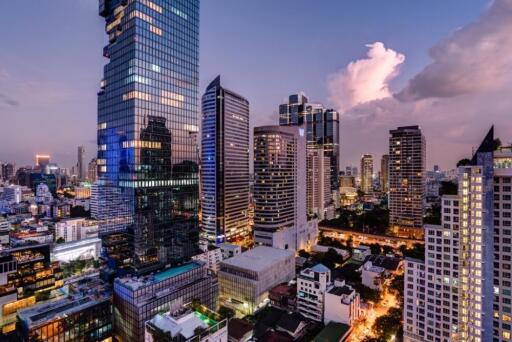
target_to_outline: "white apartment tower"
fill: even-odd
[[[361,180],[360,185],[361,183],[361,189],[364,193],[368,193],[372,191],[373,187],[373,156],[369,154],[364,154],[361,158]]]

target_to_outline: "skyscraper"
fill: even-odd
[[[92,158],[88,165],[87,174],[87,179],[90,183],[94,183],[96,181],[97,177],[97,160],[96,158]]]
[[[129,255],[118,255],[115,260],[131,266],[131,270],[138,273],[145,273],[168,263],[186,259],[196,252],[198,240],[198,159],[193,137],[198,132],[198,76],[199,0],[154,1],[148,0],[100,0],[99,11],[106,21],[106,31],[109,41],[102,54],[110,60],[104,67],[104,76],[98,96],[98,187],[97,194],[107,194],[120,198],[107,202],[92,214],[101,217],[104,224],[100,229],[104,239],[110,245],[129,243]],[[110,231],[102,228],[117,226],[114,239],[109,239]],[[131,217],[128,221],[124,215],[127,211]],[[121,203],[127,208],[118,208]]]
[[[373,156],[369,154],[364,154],[361,158],[361,189],[364,193],[368,193],[372,192],[373,188]]]
[[[78,180],[83,182],[86,178],[86,172],[84,160],[85,156],[85,148],[82,146],[78,146],[77,153],[77,172]]]
[[[36,154],[35,160],[36,164],[36,166],[40,171],[44,172],[45,168],[50,162],[50,155],[40,154]]]
[[[418,235],[422,235],[423,206],[425,182],[426,149],[425,140],[422,132],[418,126],[404,126],[390,131],[389,146],[389,195],[390,225],[394,232],[402,236]]]
[[[385,154],[381,156],[381,160],[380,179],[381,192],[386,193],[389,191],[389,155]]]
[[[288,102],[279,106],[279,125],[286,126],[294,125],[298,126],[305,125],[306,133],[306,139],[308,148],[323,148],[325,154],[330,160],[330,172],[331,176],[330,185],[332,191],[337,191],[338,185],[339,161],[339,113],[332,109],[325,109],[321,104],[309,103],[306,94],[302,93],[290,95]]]
[[[276,248],[287,249],[294,249],[301,237],[297,234],[307,226],[306,179],[306,145],[304,128],[296,126],[292,127],[276,126],[264,126],[254,128],[254,233],[256,243]]]
[[[313,149],[312,147],[307,150],[307,206],[308,216],[317,216],[320,220],[329,219],[333,219],[335,210],[333,202],[333,197],[331,193],[330,182],[330,161],[328,157],[325,157],[324,152],[322,148]]]
[[[248,244],[252,239],[248,221],[249,191],[249,102],[243,97],[221,86],[220,76],[211,82],[202,98],[202,120],[201,195],[202,221],[201,241],[207,244],[216,244],[226,242],[241,244]]]

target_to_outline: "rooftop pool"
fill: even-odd
[[[154,275],[154,279],[159,282],[169,278],[174,277],[181,274],[200,267],[201,265],[195,262],[191,262],[183,265],[170,268],[157,273]]]

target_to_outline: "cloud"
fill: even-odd
[[[4,94],[0,93],[0,106],[4,106],[4,105],[12,107],[15,107],[19,105],[19,102],[15,100]]]
[[[483,13],[478,21],[462,28],[430,49],[430,55],[433,61],[411,80],[405,89],[400,92],[397,97],[402,100],[415,100],[433,97],[450,97],[479,92],[498,90],[511,80],[512,68],[512,0],[495,0],[487,11]]]
[[[389,94],[389,80],[397,74],[399,64],[389,63],[387,68],[364,68],[368,72],[376,72],[378,75],[367,75],[356,83],[346,81],[351,70],[360,60],[353,62],[342,72],[338,74],[338,87],[332,87],[332,79],[328,85],[334,91],[330,101],[346,110],[341,120],[342,158],[344,164],[355,164],[362,153],[387,153],[389,130],[404,125],[420,125],[427,139],[427,165],[438,164],[446,168],[453,168],[458,159],[469,156],[492,124],[496,125],[497,136],[501,136],[502,141],[510,141],[512,137],[512,96],[512,0],[494,0],[477,21],[459,29],[430,49],[432,62],[410,80],[405,87],[395,95],[380,99],[376,96],[357,98],[352,96],[351,89],[360,89],[368,84],[368,80],[380,80],[382,92],[371,91],[372,94],[383,95]],[[348,91],[348,95],[340,95],[338,91]],[[387,77],[383,77],[382,70],[388,70]],[[361,61],[372,60],[369,53],[369,58]],[[344,89],[344,83],[350,86]]]
[[[398,73],[399,67],[405,60],[405,56],[391,49],[387,49],[381,41],[366,45],[369,49],[367,54],[367,58],[354,61],[349,64],[343,69],[329,76],[328,81],[329,100],[342,112],[349,109],[358,104],[391,96],[391,92],[389,87],[389,83]]]

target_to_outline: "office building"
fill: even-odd
[[[55,238],[57,241],[60,237],[66,242],[70,242],[90,238],[98,237],[98,223],[97,221],[85,218],[71,218],[67,219],[61,220],[55,223]]]
[[[373,156],[369,154],[364,154],[361,158],[361,177],[360,186],[361,190],[365,193],[369,193],[373,192]]]
[[[2,164],[0,165],[1,169],[1,179],[4,181],[12,181],[13,177],[14,179],[15,171],[15,164],[9,163],[5,163],[7,164]]]
[[[282,126],[304,126],[306,131],[306,139],[308,148],[323,148],[325,155],[330,161],[330,182],[332,191],[336,191],[338,187],[339,159],[339,113],[332,109],[325,109],[321,104],[309,103],[308,99],[305,94],[301,92],[302,93],[290,95],[287,103],[279,105],[279,124]]]
[[[306,150],[305,132],[302,127],[292,126],[264,126],[254,128],[254,233],[255,243],[282,249],[296,249],[297,241],[301,239],[297,236],[299,231],[307,227]],[[316,239],[316,235],[309,237]]]
[[[385,154],[381,157],[380,180],[381,191],[386,194],[389,190],[389,155]]]
[[[215,275],[210,274],[205,263],[194,261],[178,266],[164,269],[154,274],[143,277],[132,277],[116,278],[114,282],[114,332],[113,337],[121,341],[144,341],[145,329],[145,323],[150,320],[159,312],[173,311],[178,307],[196,300],[210,309],[217,309],[218,285]]]
[[[19,340],[23,342],[42,341],[105,341],[110,339],[112,335],[112,309],[111,300],[112,296],[110,287],[98,279],[92,278],[87,278],[76,283],[69,285],[69,294],[64,298],[35,305],[29,308],[20,310],[17,315],[17,332]]]
[[[202,218],[201,231],[201,242],[205,245],[215,245],[225,242],[246,245],[252,243],[252,234],[248,222],[249,190],[249,102],[243,97],[230,90],[222,87],[219,75],[207,88],[202,100],[201,199]]]
[[[263,246],[259,246],[253,249],[231,258],[225,260],[221,262],[218,274],[220,294],[219,295],[220,304],[238,311],[243,314],[251,314],[256,310],[264,305],[270,290],[277,285],[291,280],[295,278],[295,255],[294,251],[278,249]]]
[[[104,75],[98,95],[98,151],[97,155],[98,173],[98,186],[104,188],[98,192],[117,198],[103,207],[99,216],[101,234],[110,246],[130,244],[126,255],[116,254],[110,259],[123,266],[126,260],[130,272],[144,274],[160,268],[169,263],[176,263],[188,258],[196,252],[199,238],[198,215],[199,198],[198,159],[195,138],[198,128],[198,65],[199,33],[199,0],[154,1],[148,0],[100,0],[99,13],[105,20],[105,29],[109,43],[103,48],[103,55],[109,60],[104,69]],[[127,220],[127,212],[132,220]],[[126,209],[117,206],[126,205]]]
[[[404,126],[390,131],[389,146],[389,196],[390,226],[396,234],[403,236],[422,236],[423,213],[424,213],[423,207],[425,183],[426,146],[424,137],[421,130],[418,126]]]

